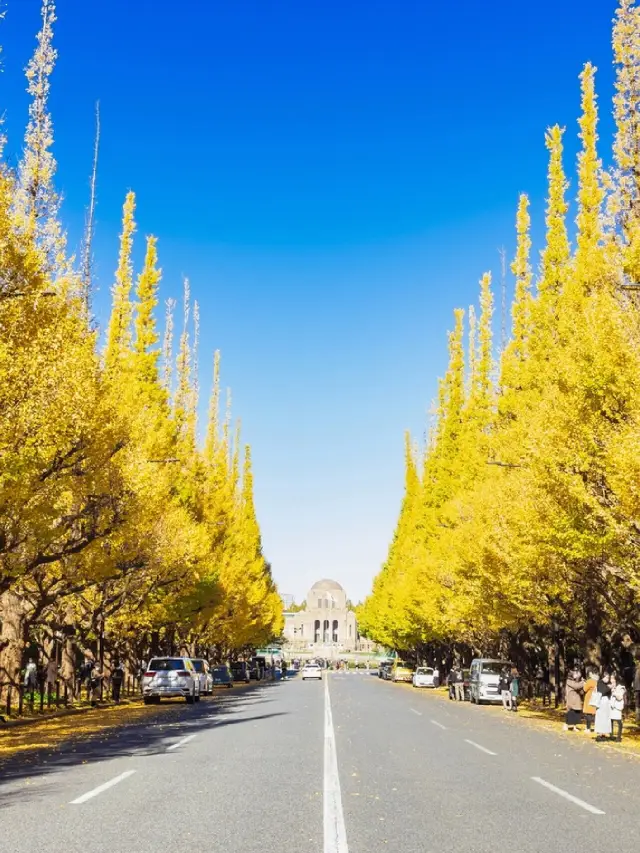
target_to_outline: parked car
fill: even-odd
[[[184,697],[187,703],[191,704],[200,700],[200,680],[191,658],[175,657],[159,657],[151,659],[142,679],[142,685],[143,699],[145,704],[159,703],[162,697],[167,698]]]
[[[303,668],[301,673],[301,677],[303,681],[309,679],[322,680],[322,668],[315,663],[307,663]]]
[[[392,665],[392,661],[384,661],[380,663],[378,673],[378,677],[387,681],[390,677],[391,669]]]
[[[413,669],[403,661],[397,660],[393,664],[391,679],[394,683],[403,682],[411,683],[413,679]]]
[[[218,665],[213,667],[211,671],[214,687],[224,687],[229,688],[233,687],[233,680],[231,672],[228,666],[224,665]]]
[[[478,704],[485,702],[501,702],[501,696],[499,688],[500,672],[506,667],[510,672],[514,665],[510,661],[486,658],[477,658],[472,661],[470,673],[470,702]]]
[[[200,695],[212,695],[213,691],[213,679],[210,670],[209,664],[203,659],[191,658],[195,670],[199,677],[200,689]]]
[[[419,688],[426,687],[431,688],[435,688],[434,677],[434,669],[431,667],[418,667],[414,673],[412,681],[414,687]]]
[[[251,680],[250,666],[245,662],[235,662],[231,664],[231,672],[234,682],[242,682],[247,683]]]

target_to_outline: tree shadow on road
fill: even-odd
[[[46,732],[36,739],[37,746],[0,760],[0,808],[9,806],[19,794],[22,802],[29,792],[22,786],[15,791],[15,783],[49,775],[76,766],[104,761],[120,757],[162,755],[169,746],[186,734],[259,721],[286,715],[286,711],[255,714],[256,705],[272,701],[268,694],[278,689],[277,683],[269,682],[235,693],[225,694],[224,698],[218,695],[192,706],[167,702],[160,706],[160,712],[154,714],[154,709],[148,709],[150,713],[130,724],[125,721],[94,731],[83,729],[80,724],[90,722],[78,716],[78,731],[69,733],[69,737],[55,744],[46,745]],[[37,785],[37,793],[42,794],[49,786]]]

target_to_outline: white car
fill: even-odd
[[[200,686],[200,695],[213,695],[213,678],[208,663],[203,659],[191,658],[195,670],[198,675]]]
[[[311,679],[322,680],[322,669],[316,664],[306,664],[302,670],[301,675],[302,680]]]
[[[434,669],[430,667],[418,667],[413,675],[412,682],[414,687],[419,688],[425,687],[426,688],[431,688],[435,687],[434,680]]]
[[[190,658],[160,657],[151,659],[142,680],[142,690],[145,704],[159,703],[162,697],[168,698],[183,697],[189,705],[200,701],[200,680],[192,662]]]

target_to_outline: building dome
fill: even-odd
[[[315,591],[330,591],[335,590],[344,592],[343,588],[340,584],[333,580],[329,579],[322,579],[314,584],[312,588]]]

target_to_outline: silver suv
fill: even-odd
[[[157,657],[151,659],[142,680],[143,699],[145,704],[159,703],[161,698],[184,697],[188,705],[200,701],[200,681],[191,659],[184,657]]]

